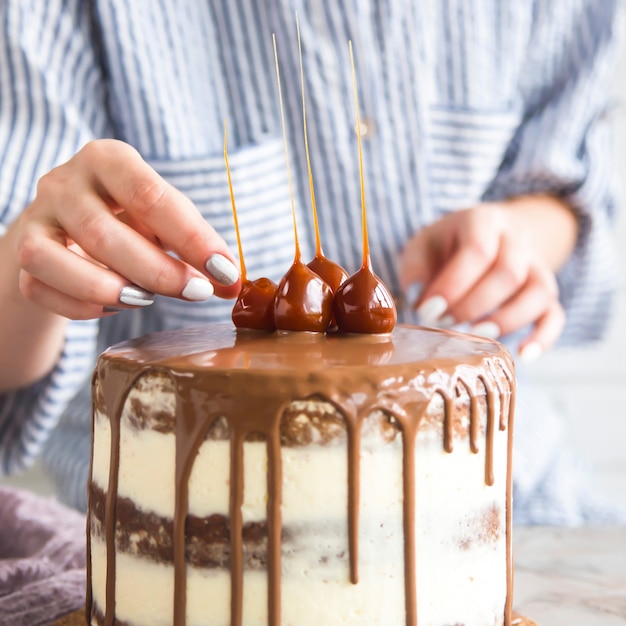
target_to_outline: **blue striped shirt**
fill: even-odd
[[[312,255],[313,229],[309,207],[294,13],[298,9],[301,26],[307,99],[307,117],[322,241],[326,255],[353,272],[360,264],[360,191],[348,40],[354,42],[362,117],[365,123],[364,160],[372,261],[377,272],[396,293],[398,260],[403,244],[415,231],[450,211],[521,194],[542,192],[562,195],[580,215],[581,232],[576,250],[558,277],[568,321],[560,343],[568,345],[599,338],[607,319],[617,266],[610,236],[615,201],[610,172],[607,86],[611,78],[618,0],[562,0],[558,3],[509,0],[372,0],[292,2],[245,0],[47,0],[4,0],[0,8],[0,224],[9,225],[33,198],[38,178],[94,138],[115,137],[131,143],[160,174],[188,195],[234,250],[235,240],[222,153],[223,119],[231,121],[230,158],[248,273],[278,280],[293,261],[293,236],[270,33],[277,33],[301,246],[306,257]],[[54,371],[35,386],[0,397],[0,468],[7,473],[26,467],[41,450],[61,484],[65,499],[83,507],[88,450],[88,375],[99,351],[117,340],[150,331],[229,319],[232,303],[216,299],[202,304],[159,297],[150,309],[125,313],[105,321],[69,322],[65,348]],[[400,311],[403,321],[413,321],[411,310]]]

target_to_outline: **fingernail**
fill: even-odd
[[[520,350],[519,355],[520,360],[525,363],[529,363],[537,360],[543,353],[543,349],[541,345],[537,342],[531,342],[527,344]]]
[[[433,296],[421,304],[421,305],[417,310],[417,314],[419,315],[420,323],[427,326],[435,325],[448,308],[448,304],[445,298],[441,296]]]
[[[436,323],[436,325],[438,328],[446,330],[451,328],[456,325],[456,319],[451,315],[445,315],[439,319]]]
[[[235,265],[227,258],[220,254],[213,254],[208,260],[205,265],[206,269],[212,277],[216,279],[220,283],[226,286],[232,285],[236,283],[239,277],[239,272]]]
[[[501,330],[499,326],[495,322],[491,321],[487,321],[477,324],[469,329],[469,333],[486,338],[491,339],[497,339],[501,334]]]
[[[123,287],[120,293],[119,300],[121,303],[132,306],[146,306],[151,305],[154,301],[154,294],[135,285],[128,285]]]
[[[183,290],[181,295],[185,298],[192,301],[204,301],[211,297],[214,293],[213,285],[207,280],[197,277],[192,277],[187,283]]]

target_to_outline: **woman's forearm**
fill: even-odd
[[[0,300],[1,304],[0,309],[0,393],[29,385],[46,375],[55,365],[63,345],[65,327],[67,320],[24,298],[19,289],[19,267],[15,250],[15,225],[14,223],[0,240]]]

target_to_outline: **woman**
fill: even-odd
[[[361,251],[358,171],[347,41],[352,40],[357,58],[372,257],[375,269],[403,303],[400,319],[442,326],[458,325],[475,333],[501,338],[522,358],[534,358],[557,342],[569,345],[599,338],[607,319],[616,272],[610,234],[614,205],[607,162],[606,92],[612,66],[618,0],[551,3],[415,2],[312,3],[298,7],[277,2],[132,2],[128,0],[28,4],[10,0],[1,5],[0,211],[6,231],[0,242],[0,299],[0,455],[4,472],[24,468],[41,450],[64,499],[83,509],[89,450],[89,375],[99,351],[117,340],[151,331],[228,319],[239,285],[231,214],[222,155],[223,119],[230,119],[233,178],[249,275],[280,278],[293,260],[293,237],[271,44],[273,30],[279,43],[300,238],[305,256],[311,251],[312,229],[306,181],[294,12],[299,8],[306,83],[309,137],[324,252],[351,272],[358,267]],[[571,523],[611,519],[572,483],[560,448],[558,418],[524,393],[518,415],[516,495],[518,522]],[[417,301],[410,296],[416,284],[422,291]]]

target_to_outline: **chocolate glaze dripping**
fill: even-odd
[[[493,465],[493,461],[495,429],[495,420],[494,391],[491,386],[482,375],[477,378],[484,386],[487,405],[486,439],[485,460],[485,484],[492,487],[495,481]]]
[[[348,353],[355,363],[364,361],[363,355],[376,354],[382,369],[367,371],[377,360],[370,361],[344,390],[331,379],[318,374],[313,382],[292,373],[275,388],[258,390],[267,383],[255,380],[255,370],[238,382],[230,380],[225,371],[242,372],[240,353],[248,358],[243,370],[255,366],[256,345],[260,342],[258,354],[293,355],[323,358],[326,343],[334,338],[320,336],[308,344],[294,336],[280,349],[272,348],[272,338],[258,342],[259,338],[238,336],[232,348],[217,348],[224,356],[223,376],[194,364],[195,349],[189,353],[184,340],[177,340],[171,349],[180,354],[154,354],[140,341],[134,343],[140,349],[141,361],[135,360],[133,348],[122,349],[120,354],[105,354],[99,363],[96,379],[100,381],[105,412],[111,421],[111,461],[105,520],[108,567],[105,624],[115,624],[115,511],[117,476],[119,469],[119,437],[122,408],[130,390],[140,376],[150,369],[165,370],[176,382],[176,447],[175,578],[175,624],[184,625],[185,587],[184,526],[187,509],[187,486],[193,462],[210,426],[218,415],[227,415],[231,428],[232,463],[231,492],[232,554],[241,554],[243,547],[241,533],[236,531],[241,510],[243,470],[243,446],[247,433],[260,432],[265,435],[268,454],[268,609],[270,626],[280,626],[280,561],[281,547],[280,494],[281,490],[280,421],[284,406],[294,398],[305,397],[313,391],[326,398],[341,410],[348,428],[349,497],[348,501],[350,544],[355,549],[351,561],[351,577],[357,576],[360,428],[362,419],[378,408],[397,420],[402,430],[403,444],[405,559],[407,626],[417,626],[417,600],[415,596],[415,439],[430,400],[436,392],[444,397],[444,424],[448,421],[456,386],[460,383],[469,390],[470,421],[475,421],[477,384],[482,383],[487,404],[487,421],[495,425],[495,391],[496,369],[504,373],[509,382],[509,389],[496,388],[502,399],[501,412],[508,410],[507,512],[507,595],[505,625],[510,625],[513,580],[511,542],[511,464],[514,391],[511,360],[498,357],[476,360],[479,372],[451,376],[446,387],[428,385],[420,390],[420,412],[406,411],[392,398],[378,390],[366,405],[355,404],[355,394],[370,375],[379,378],[397,345],[390,342],[372,343],[375,337],[367,338],[365,344],[350,342],[336,343],[342,354]],[[233,590],[232,625],[239,626],[242,604],[241,589],[243,578],[243,568],[231,562]],[[487,437],[486,457],[493,458],[493,438]],[[248,387],[256,391],[248,399],[236,390]],[[259,394],[263,396],[263,408],[259,415]],[[92,614],[91,600],[88,595],[88,615]],[[453,359],[445,368],[457,367]],[[432,363],[440,372],[443,365]],[[190,369],[197,375],[188,377]]]
[[[189,481],[194,461],[199,449],[216,417],[212,416],[204,420],[197,419],[192,390],[188,389],[183,385],[177,384],[176,403],[177,403],[175,428],[176,438],[175,481],[175,507],[173,523],[174,581],[174,597],[173,624],[184,624],[186,619],[186,576],[187,572],[186,555],[185,526],[189,502]]]
[[[113,413],[110,420],[111,438],[111,443],[108,481],[105,508],[105,530],[107,561],[106,584],[106,604],[104,618],[104,626],[114,626],[115,622],[116,548],[115,541],[116,519],[116,508],[119,473],[120,447],[120,427],[122,410],[127,396],[141,372],[136,373],[129,378],[116,370],[109,370],[101,373],[99,377],[104,400],[104,406]]]
[[[358,559],[359,549],[358,537],[359,533],[360,489],[360,448],[362,419],[347,419],[347,427],[348,443],[347,450],[348,470],[347,474],[348,480],[348,525],[350,576],[351,584],[357,584],[359,579]]]

